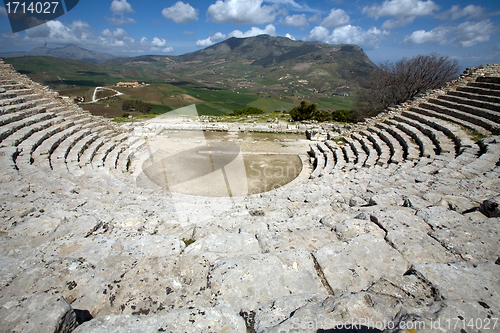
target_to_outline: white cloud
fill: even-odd
[[[164,39],[156,37],[154,37],[152,43],[151,41],[151,46],[150,51],[154,52],[171,53],[175,50],[171,47],[166,47],[167,41]]]
[[[0,7],[0,15],[3,16],[7,16],[7,12],[5,7]]]
[[[294,36],[288,33],[285,35],[285,37],[295,41],[296,39]]]
[[[166,41],[165,39],[161,39],[156,37],[154,37],[152,43],[151,41],[151,46],[157,48],[165,47],[166,45]]]
[[[133,19],[128,17],[126,17],[122,15],[122,16],[117,17],[113,17],[109,18],[107,17],[105,18],[109,24],[116,25],[132,24],[137,22]]]
[[[134,19],[124,16],[125,13],[130,13],[134,12],[131,5],[125,0],[113,0],[110,9],[113,12],[114,16],[110,18],[107,17],[105,18],[109,24],[116,25],[120,25],[136,23]]]
[[[296,14],[298,15],[287,16],[283,19],[282,24],[285,26],[304,27],[309,25],[308,21],[305,14]]]
[[[148,41],[144,36],[140,41],[130,37],[126,30],[119,28],[113,31],[109,29],[104,29],[96,36],[93,30],[87,22],[78,20],[66,25],[57,20],[53,20],[39,26],[26,30],[24,34],[18,33],[0,34],[0,45],[20,46],[33,45],[42,45],[46,42],[55,46],[64,46],[68,44],[73,44],[86,49],[117,55],[143,54],[148,51],[149,44],[143,44]]]
[[[475,22],[467,21],[459,25],[454,27],[440,26],[435,28],[430,31],[421,30],[413,32],[413,33],[405,38],[404,42],[408,43],[417,44],[431,43],[444,45],[452,43],[457,44],[463,47],[470,47],[483,42],[488,42],[492,33],[494,32],[494,25],[488,20],[483,20],[485,21]],[[452,36],[451,40],[448,36]]]
[[[329,30],[322,26],[317,26],[311,30],[308,38],[306,39],[313,41],[326,41],[330,33],[329,34]]]
[[[434,1],[430,0],[425,1],[419,0],[385,0],[381,5],[377,4],[363,8],[362,12],[370,17],[374,17],[376,19],[388,16],[397,18],[385,21],[382,26],[382,29],[391,29],[403,26],[412,23],[417,17],[421,17],[434,14],[432,13],[440,8]]]
[[[226,38],[226,35],[220,32],[218,32],[213,36],[206,38],[208,39],[199,40],[196,42],[196,46],[199,47],[207,47],[212,45],[219,41],[220,41]]]
[[[490,35],[494,30],[494,25],[488,20],[477,22],[473,22],[467,21],[459,25],[455,30],[455,37],[453,41],[460,44],[464,47],[470,47],[475,45],[481,43],[489,41]]]
[[[389,33],[387,31],[378,29],[374,27],[369,28],[367,31],[358,26],[346,25],[345,26],[334,29],[331,35],[329,34],[329,30],[322,26],[318,26],[312,29],[307,39],[324,42],[330,44],[355,44],[367,49],[376,49],[383,40]]]
[[[134,12],[131,5],[128,2],[127,4],[127,0],[113,0],[113,1],[110,8],[116,16],[117,15],[121,15],[125,13],[130,13]]]
[[[438,27],[429,31],[421,30],[415,31],[410,35],[405,37],[404,43],[419,44],[430,43],[443,45],[448,43],[447,36],[451,32],[449,28],[443,27]]]
[[[328,17],[327,17],[322,21],[321,26],[328,28],[332,28],[341,26],[345,25],[349,23],[350,19],[349,15],[347,15],[345,11],[341,9],[332,9]]]
[[[148,39],[146,37],[142,37],[140,41],[141,44],[147,44],[148,43]]]
[[[263,0],[247,0],[243,1],[233,0],[217,0],[216,3],[209,6],[207,13],[215,23],[231,22],[235,24],[261,24],[273,22],[278,14],[277,10],[277,6],[272,6],[262,5]]]
[[[452,20],[456,20],[465,16],[473,18],[479,18],[485,15],[485,8],[480,6],[469,5],[462,9],[459,5],[453,5],[450,10],[446,11],[438,16],[439,18],[444,19],[451,18]]]
[[[268,24],[264,29],[256,28],[258,27],[253,27],[249,30],[245,32],[244,33],[239,30],[235,30],[227,35],[229,36],[227,37],[233,37],[242,38],[251,37],[259,35],[265,34],[273,36],[276,36],[276,29],[274,25],[273,24]]]
[[[170,7],[162,9],[162,14],[165,18],[173,20],[176,23],[187,23],[194,20],[198,20],[198,9],[193,8],[189,3],[184,3],[181,1],[179,1],[174,5]]]
[[[292,0],[267,0],[267,2],[278,4],[288,5],[294,8],[299,9],[304,9],[304,6],[301,5]]]

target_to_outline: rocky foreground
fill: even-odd
[[[147,142],[99,117],[94,117],[13,71],[9,65],[0,64],[0,222],[0,331],[11,332],[327,332],[338,326],[363,327],[370,332],[499,332],[500,288],[500,136],[500,66],[492,65],[479,68],[449,86],[347,132],[329,135],[332,140],[311,145],[314,167],[311,177],[263,194],[237,198],[205,198],[176,195],[159,189],[139,187],[132,171],[148,152]]]

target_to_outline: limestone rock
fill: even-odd
[[[456,300],[465,299],[485,302],[487,304],[500,304],[500,296],[498,287],[500,272],[500,266],[493,263],[468,263],[458,262],[456,263],[439,263],[417,264],[413,266],[414,270],[430,282],[442,298],[446,300]]]
[[[386,329],[382,324],[392,320],[402,307],[392,298],[367,292],[361,292],[354,294],[348,294],[338,297],[332,296],[322,299],[315,295],[300,299],[293,299],[289,297],[275,301],[267,305],[267,309],[261,309],[257,310],[255,330],[257,333],[304,332],[311,333],[332,331],[337,328],[342,331],[345,326],[353,324],[358,326],[363,332],[370,325],[380,322],[379,330]],[[280,316],[274,317],[269,317],[269,308],[276,311]],[[289,306],[283,303],[289,300],[293,303]],[[276,322],[279,322],[274,326],[270,326]],[[290,312],[294,307],[298,308]]]
[[[386,237],[385,236],[385,231],[381,229],[378,225],[368,220],[354,219],[348,219],[334,226],[334,230],[342,241],[348,242],[362,234],[368,233],[376,235],[382,238]]]
[[[259,243],[255,237],[249,234],[245,233],[236,234],[232,233],[227,233],[223,234],[213,234],[199,240],[197,240],[186,248],[184,253],[192,255],[204,255],[211,263],[217,259],[223,257],[235,256],[247,254],[256,254],[261,253]]]
[[[396,189],[386,189],[379,192],[375,195],[371,197],[369,201],[369,205],[374,206],[382,206],[395,205],[402,206],[404,203],[403,197],[400,190]]]
[[[429,234],[441,243],[444,247],[461,256],[464,260],[481,261],[487,261],[494,262],[498,256],[498,244],[500,244],[500,218],[491,218],[459,225],[451,229],[439,229]]]
[[[2,323],[2,331],[9,332],[26,332],[41,333],[45,332],[50,333],[54,332],[69,333],[73,331],[78,324],[76,314],[63,297],[49,294],[34,294],[32,295],[15,297],[3,299],[0,308],[0,320]]]
[[[323,227],[317,227],[319,228],[298,229],[300,230],[294,229],[286,231],[262,233],[257,235],[259,241],[263,252],[266,253],[272,253],[289,250],[293,250],[298,248],[313,251],[318,249],[327,244],[334,242],[338,242],[336,235],[331,231]]]
[[[124,332],[135,333],[180,332],[193,333],[225,332],[246,333],[246,327],[243,318],[227,307],[179,309],[148,316],[126,315],[110,315],[97,318],[83,324],[76,329],[73,333],[120,333]]]
[[[417,211],[416,215],[422,218],[430,226],[434,229],[446,228],[450,229],[456,227],[457,225],[461,225],[469,223],[468,219],[462,215],[454,211],[447,209],[443,207],[428,207]]]
[[[408,263],[404,260],[402,256],[382,239],[372,234],[362,234],[345,244],[337,244],[335,243],[327,245],[313,253],[330,287],[335,295],[347,292],[358,292],[367,288],[382,277],[390,278],[403,275],[409,267]],[[375,260],[372,258],[380,258],[380,260]]]
[[[293,294],[309,293],[328,294],[317,275],[312,258],[306,250],[293,250],[275,254],[268,254],[246,255],[236,257],[219,259],[212,264],[209,277],[209,284],[212,290],[215,305],[229,306],[237,312],[241,310],[248,311],[254,310],[258,306],[277,298]]]

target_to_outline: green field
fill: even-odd
[[[163,62],[148,62],[131,66],[116,62],[108,64],[95,64],[67,59],[47,57],[23,57],[5,59],[7,63],[11,63],[15,69],[27,75],[34,80],[73,97],[84,96],[86,101],[90,100],[94,88],[98,86],[109,87],[121,91],[124,95],[99,103],[94,107],[101,114],[107,113],[105,108],[116,109],[113,114],[118,112],[124,99],[136,99],[152,103],[151,114],[162,114],[190,104],[196,104],[199,115],[225,115],[235,110],[250,107],[257,107],[269,113],[276,111],[287,111],[297,106],[301,99],[318,104],[319,109],[334,110],[338,109],[350,110],[354,103],[354,98],[334,96],[329,98],[313,93],[311,89],[299,88],[292,93],[282,94],[277,91],[266,90],[265,86],[280,86],[276,80],[284,74],[283,69],[273,68],[266,77],[260,74],[262,69],[257,66],[240,63],[225,63],[218,65],[212,65],[197,62],[194,66],[175,64],[175,79]],[[184,72],[193,78],[193,66],[199,71],[200,79],[215,77],[218,75],[207,72],[213,69],[218,73],[225,73],[218,80],[222,82],[241,82],[253,77],[250,81],[262,86],[251,90],[228,89],[226,84],[218,84],[211,79],[205,84],[180,80],[178,75]],[[131,81],[146,82],[148,86],[137,88],[117,88],[116,83],[120,81]],[[343,85],[345,81],[332,77],[331,80]]]

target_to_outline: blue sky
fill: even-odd
[[[483,64],[500,62],[500,0],[468,0],[328,0],[324,1],[300,0],[268,0],[152,1],[118,0],[96,1],[80,0],[79,4],[71,11],[55,20],[19,33],[12,34],[5,7],[0,7],[0,52],[27,50],[47,44],[51,48],[72,44],[88,49],[120,56],[133,56],[145,54],[178,55],[198,50],[231,37],[247,37],[265,33],[271,35],[306,41],[320,41],[332,44],[358,44],[376,64],[387,61],[396,61],[401,58],[434,52],[457,59],[463,68]]]

